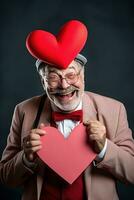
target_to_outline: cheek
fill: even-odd
[[[77,87],[81,90],[85,89],[84,88],[84,79],[83,78],[79,78],[81,79],[74,85]]]
[[[48,88],[47,87],[48,92],[54,92],[55,90],[56,89]]]
[[[59,88],[53,88],[47,87],[47,91],[50,92],[54,92]]]

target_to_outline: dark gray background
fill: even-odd
[[[133,76],[134,72],[133,66],[134,64],[134,13],[134,5],[133,1],[127,0],[118,0],[114,1],[110,0],[86,0],[76,1],[70,0],[66,1],[60,0],[55,1],[49,0],[25,0],[21,1],[17,0],[1,0],[0,5],[1,10],[0,15],[1,22],[0,27],[0,57],[0,76],[1,74],[0,83],[1,98],[0,105],[0,151],[1,155],[6,144],[6,140],[9,130],[13,111],[16,104],[23,100],[42,93],[43,91],[34,65],[35,59],[30,56],[25,47],[25,39],[29,32],[36,29],[44,29],[56,34],[61,26],[67,21],[73,19],[77,19],[82,21],[87,25],[89,32],[88,40],[84,49],[82,52],[88,59],[88,63],[86,67],[86,89],[107,96],[112,97],[123,102],[125,104],[128,114],[128,120],[131,128],[134,130],[134,124],[133,120],[134,116],[134,88],[133,90],[134,80]],[[5,199],[16,200],[20,199],[20,192],[15,189],[10,189],[0,184],[0,198],[1,200]],[[118,185],[119,195],[121,200],[134,199],[134,190],[133,186],[124,185],[120,183]]]

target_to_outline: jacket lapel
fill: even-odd
[[[83,122],[88,122],[90,120],[98,120],[98,112],[96,108],[94,103],[93,102],[92,98],[90,96],[90,92],[89,94],[85,93],[84,92],[83,99]],[[89,191],[89,188],[91,188],[91,172],[93,167],[92,163],[91,165],[87,167],[88,168],[84,171],[84,175],[85,187],[88,198],[90,197],[91,193],[91,191]]]
[[[90,120],[96,120],[97,118],[97,112],[92,100],[89,95],[86,94],[88,93],[84,93],[82,102],[83,106],[83,122],[86,122]]]

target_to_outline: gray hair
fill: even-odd
[[[85,66],[87,62],[86,56],[85,58],[82,54],[78,54],[74,60],[77,62],[81,64],[81,66]],[[35,64],[38,72],[40,73],[40,70],[44,67],[48,66],[49,64],[46,63],[39,59],[37,59]]]

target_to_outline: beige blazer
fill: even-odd
[[[85,92],[83,96],[83,103],[84,121],[91,119],[97,119],[101,121],[106,126],[108,143],[106,153],[104,159],[99,163],[96,166],[92,164],[86,169],[84,173],[85,179],[85,184],[88,200],[117,200],[118,198],[115,185],[117,179],[122,181],[126,183],[134,183],[134,142],[131,131],[128,126],[127,118],[125,109],[123,104],[113,99],[109,98],[89,92]],[[22,186],[23,190],[22,200],[39,200],[43,180],[44,168],[44,164],[38,159],[38,166],[30,169],[25,166],[22,160],[23,152],[23,138],[28,135],[31,128],[36,115],[41,96],[37,96],[23,102],[17,105],[15,109],[9,134],[6,147],[3,153],[2,158],[0,164],[0,181],[5,184],[9,186],[15,187]],[[48,125],[50,122],[50,113],[51,115],[50,103],[48,99],[46,99],[40,121]]]

